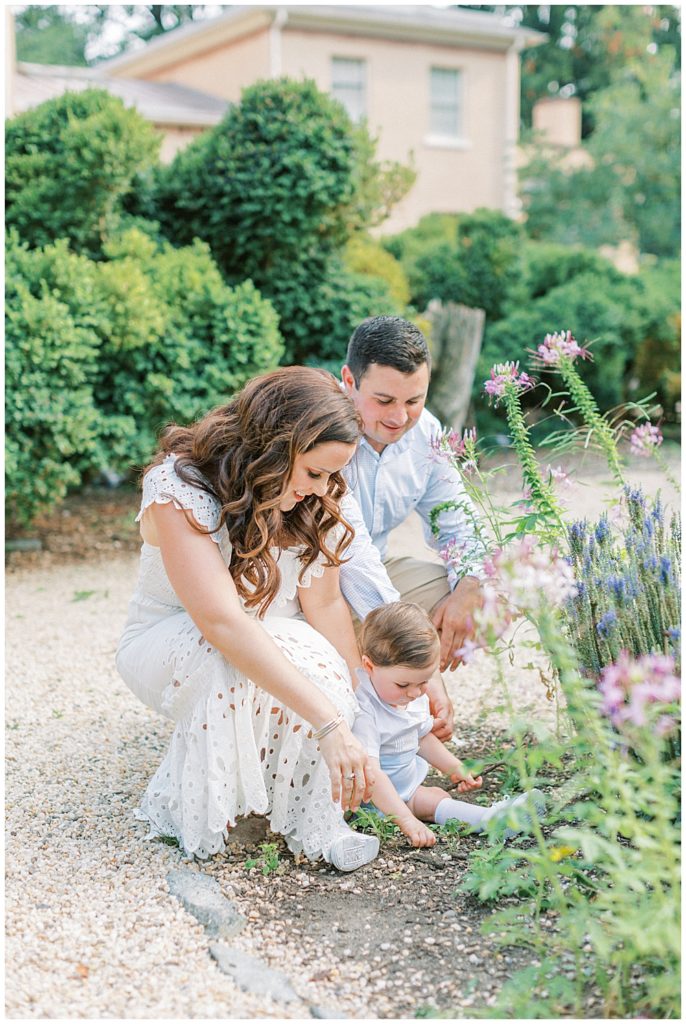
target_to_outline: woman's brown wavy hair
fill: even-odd
[[[232,546],[230,571],[238,592],[248,607],[258,606],[262,617],[278,592],[281,578],[277,562],[269,548],[273,546],[302,546],[300,577],[322,552],[327,566],[339,566],[355,532],[340,514],[339,501],[347,488],[342,473],[331,474],[326,496],[309,495],[288,512],[280,512],[279,503],[284,486],[292,474],[295,457],[327,442],[357,443],[361,434],[361,422],[353,404],[330,373],[313,368],[293,366],[275,370],[249,381],[229,404],[216,408],[188,428],[170,424],[161,435],[160,449],[150,466],[158,465],[170,452],[178,456],[174,468],[185,482],[205,489],[221,503],[221,525],[226,524]],[[338,523],[344,528],[334,551],[325,544],[327,534]]]

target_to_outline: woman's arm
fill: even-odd
[[[340,590],[340,570],[336,567],[327,567],[321,577],[313,578],[310,587],[297,588],[302,609],[308,623],[331,643],[347,663],[351,676],[354,689],[358,682],[355,670],[362,667],[360,655],[354,631],[350,610]]]
[[[212,538],[194,529],[186,519],[186,514],[171,504],[156,504],[147,509],[154,525],[165,568],[174,591],[204,637],[237,669],[317,729],[336,717],[337,710],[330,700],[287,659],[259,623],[244,612],[233,581]],[[366,774],[368,758],[346,724],[342,723],[319,742],[330,771],[333,801],[341,800],[342,806],[355,808],[371,789]],[[342,780],[353,775],[359,776],[353,787],[344,790]]]

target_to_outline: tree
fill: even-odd
[[[509,17],[521,26],[543,32],[549,39],[542,44],[524,49],[521,56],[521,120],[523,129],[531,127],[533,106],[538,99],[553,96],[577,96],[582,102],[582,136],[587,137],[594,128],[594,116],[588,102],[595,93],[607,87],[617,69],[630,60],[643,55],[645,46],[671,47],[678,67],[680,62],[680,12],[674,5],[642,5],[633,9],[627,5],[588,5],[551,4],[547,5],[464,5],[471,9],[495,12]],[[634,28],[640,21],[647,30],[648,38]]]
[[[189,23],[222,13],[224,7],[204,4],[174,5],[134,5],[101,4],[97,5],[27,5],[15,14],[17,60],[36,63],[75,66],[84,66],[98,60],[113,57],[137,43],[144,42]]]
[[[585,144],[590,158],[589,166],[570,171],[561,166],[557,154],[542,147],[523,174],[524,185],[523,198],[528,232],[532,237],[587,245],[612,244],[629,237],[643,251],[662,256],[678,255],[680,238],[680,93],[675,54],[669,46],[651,49],[649,24],[637,8],[606,8],[598,19],[600,27],[632,56],[613,69],[609,84],[588,101],[596,128]]]
[[[127,50],[140,41],[146,42],[158,36],[174,30],[186,24],[220,14],[225,8],[221,6],[202,4],[174,5],[132,5],[102,4],[93,6],[91,59],[109,58]],[[106,29],[109,37],[116,37],[116,42],[107,46],[102,39]]]
[[[86,66],[85,51],[90,31],[88,24],[76,22],[66,9],[55,5],[31,5],[15,14],[16,45],[17,59],[22,62],[76,66]]]

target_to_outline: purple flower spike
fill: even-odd
[[[591,357],[588,350],[581,347],[573,337],[571,331],[547,334],[542,345],[538,346],[537,353],[545,365],[557,365],[562,357],[567,358],[573,361],[577,358],[586,359]]]
[[[644,457],[648,457],[654,449],[660,446],[663,442],[663,436],[658,427],[650,423],[645,423],[635,428],[631,435],[630,441],[632,454]]]

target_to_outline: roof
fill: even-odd
[[[18,63],[14,78],[12,102],[13,113],[17,114],[36,106],[46,100],[58,97],[67,91],[79,91],[89,88],[102,88],[121,99],[127,107],[134,107],[148,120],[159,126],[206,127],[219,123],[229,106],[226,100],[192,88],[172,83],[161,83],[132,78],[112,78],[102,73],[100,66],[88,68]]]
[[[116,75],[142,70],[146,72],[174,63],[179,59],[198,55],[241,36],[276,23],[279,27],[418,42],[504,50],[515,44],[519,48],[541,43],[547,38],[543,33],[519,27],[508,17],[452,7],[442,8],[429,5],[274,5],[236,6],[218,16],[192,22],[155,38],[143,46],[102,62],[99,66]]]

